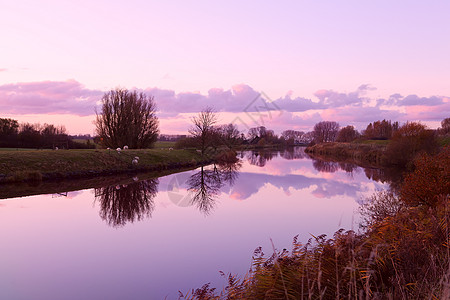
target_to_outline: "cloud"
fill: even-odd
[[[277,99],[271,99],[266,95],[245,84],[237,84],[228,89],[212,88],[205,94],[197,92],[182,92],[154,87],[140,90],[154,97],[158,111],[158,116],[167,127],[161,129],[165,131],[185,132],[189,125],[191,116],[207,107],[211,107],[221,114],[222,123],[232,122],[238,118],[242,125],[240,129],[245,131],[249,128],[262,125],[280,132],[286,129],[309,131],[315,123],[325,120],[340,122],[342,125],[359,123],[363,128],[370,122],[382,119],[388,119],[401,121],[412,120],[424,120],[439,121],[448,116],[449,106],[449,98],[440,96],[422,97],[415,95],[403,96],[399,94],[393,94],[386,99],[380,98],[371,98],[368,94],[376,89],[368,84],[361,85],[354,91],[346,93],[325,89],[316,91],[314,99],[292,96],[292,91]],[[5,114],[15,115],[26,114],[71,114],[81,116],[94,115],[94,110],[105,91],[89,89],[73,79],[66,81],[48,81],[19,83],[0,85],[0,110]]]
[[[349,105],[355,105],[360,106],[369,101],[370,99],[366,97],[362,97],[367,93],[365,92],[376,89],[374,88],[367,84],[363,84],[356,91],[349,93],[342,93],[336,92],[332,90],[318,90],[314,95],[319,99],[319,103],[324,107],[337,107]]]
[[[87,89],[77,81],[73,80],[66,81],[48,81],[0,85],[0,112],[11,114],[73,114],[81,116],[85,116],[94,114],[94,109],[98,100],[103,96],[103,91],[91,90]]]
[[[367,106],[362,107],[356,106],[346,106],[344,107],[340,107],[327,109],[323,110],[320,114],[323,120],[328,120],[337,121],[343,123],[349,123],[356,122],[369,123],[378,120],[386,119],[391,120],[400,120],[406,115],[396,110],[379,109],[379,107]]]
[[[405,97],[399,94],[393,94],[387,99],[377,99],[377,105],[403,106],[435,106],[444,104],[446,97],[437,96],[425,97],[420,97],[414,94],[409,95]]]

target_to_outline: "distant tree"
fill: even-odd
[[[339,130],[339,125],[337,122],[331,121],[323,121],[316,124],[313,131],[314,132],[314,136],[315,142],[319,143],[326,142],[332,142],[336,140],[337,134]]]
[[[365,138],[370,139],[383,140],[390,139],[395,131],[399,129],[399,123],[397,122],[392,123],[390,120],[383,120],[381,121],[377,121],[373,123],[374,124],[370,123],[369,124],[366,128],[366,129],[363,134]]]
[[[438,151],[439,147],[437,141],[435,132],[433,130],[429,130],[426,126],[418,122],[407,122],[395,132],[386,150],[386,160],[389,164],[393,164],[403,166],[407,166],[412,163],[413,159],[418,153],[423,152],[430,154],[433,154]]]
[[[18,124],[17,120],[0,118],[0,147],[12,147],[16,146],[17,141],[19,124]]]
[[[446,135],[450,133],[450,118],[447,118],[441,121],[441,128],[439,128],[439,134]]]
[[[295,142],[299,142],[304,134],[304,132],[302,131],[290,130],[286,130],[281,133],[281,137],[283,137],[287,143],[288,144],[294,144]]]
[[[203,156],[205,153],[207,148],[212,145],[213,139],[216,132],[214,126],[217,122],[217,116],[215,112],[209,107],[201,112],[195,117],[192,118],[193,125],[189,130],[189,132],[196,141],[197,145],[200,149]]]
[[[100,113],[96,113],[96,130],[103,146],[115,148],[126,145],[131,148],[147,148],[152,147],[158,136],[159,131],[158,126],[158,120],[156,116],[156,108],[154,98],[143,93],[139,93],[136,91],[129,91],[125,89],[115,89],[105,93],[102,99],[102,108]]]
[[[358,138],[359,134],[355,129],[353,126],[349,125],[348,126],[341,128],[338,133],[336,141],[341,142],[350,142]]]
[[[19,143],[20,147],[29,148],[39,148],[42,146],[41,143],[41,125],[39,124],[22,123],[19,127]]]
[[[0,136],[5,136],[9,135],[18,134],[18,131],[19,125],[17,120],[2,118],[0,118]]]
[[[231,123],[229,124],[217,126],[217,130],[221,140],[221,143],[229,147],[231,147],[241,142],[240,141],[241,134],[236,125]]]
[[[314,141],[314,131],[312,131],[305,133],[302,137],[302,142],[309,144],[310,143]]]

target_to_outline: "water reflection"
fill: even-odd
[[[306,156],[305,152],[303,147],[289,147],[291,148],[287,148],[284,150],[279,152],[279,155],[283,158],[287,160],[302,159],[304,159]]]
[[[158,179],[150,179],[127,184],[103,187],[94,189],[95,193],[95,201],[100,202],[100,217],[107,222],[110,226],[117,227],[123,226],[127,223],[142,220],[146,217],[150,217],[155,207],[154,200],[153,200],[158,191]]]
[[[272,151],[268,150],[255,150],[253,151],[249,151],[247,155],[248,160],[251,165],[255,165],[259,167],[264,167],[268,161],[269,161],[275,156],[277,156],[277,152]]]
[[[397,169],[393,168],[383,168],[383,169],[371,167],[361,167],[353,163],[349,162],[337,162],[323,157],[308,155],[313,162],[313,166],[316,170],[320,172],[333,173],[342,170],[351,175],[356,172],[357,173],[363,170],[367,178],[374,181],[384,183],[388,183],[392,186],[390,187],[395,189],[395,188],[402,179],[402,170]]]
[[[187,179],[188,190],[191,196],[190,205],[195,205],[198,209],[200,211],[206,215],[210,215],[216,204],[216,199],[220,194],[220,190],[227,182],[231,187],[238,177],[238,170],[243,165],[239,162],[235,162],[231,163],[221,163],[208,168],[202,166],[198,172],[190,176],[188,180]]]

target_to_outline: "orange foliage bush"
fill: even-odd
[[[439,195],[450,195],[450,147],[446,147],[442,152],[435,156],[430,156],[426,154],[421,154],[415,161],[415,171],[407,175],[404,181],[400,194],[400,198],[409,205],[414,206],[421,205],[436,206],[437,200]]]

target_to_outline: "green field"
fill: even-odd
[[[157,141],[154,145],[154,149],[167,148],[174,148],[176,142],[168,141]]]
[[[144,149],[136,150],[124,150],[119,153],[115,150],[100,149],[46,150],[33,150],[17,151],[0,149],[0,180],[7,181],[39,180],[48,177],[69,178],[73,176],[83,176],[83,174],[92,174],[115,173],[134,171],[162,170],[170,168],[193,166],[205,161],[195,150]],[[131,160],[138,155],[139,159],[138,164],[133,164]]]

